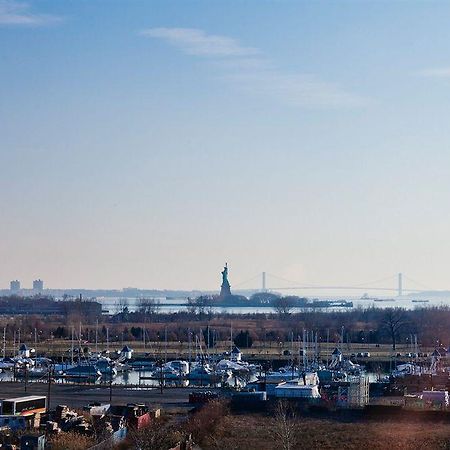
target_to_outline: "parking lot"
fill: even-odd
[[[140,403],[146,403],[154,407],[160,407],[169,412],[180,412],[189,410],[191,407],[188,402],[188,396],[192,389],[174,388],[164,388],[162,395],[158,388],[130,388],[119,386],[113,386],[112,391],[112,404]],[[90,403],[96,402],[109,403],[110,395],[110,390],[108,386],[100,386],[90,385],[90,386],[62,384],[52,384],[50,392],[50,406],[53,410],[58,404],[63,404],[73,408],[80,408]],[[26,392],[24,383],[2,382],[0,385],[0,399],[30,395],[48,395],[48,384],[44,383],[29,383]]]

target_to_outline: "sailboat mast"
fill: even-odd
[[[71,364],[73,367],[74,359],[74,328],[72,324],[71,331]]]
[[[192,345],[191,340],[192,336],[191,335],[191,331],[189,327],[188,329],[188,346],[189,370],[190,372],[191,363],[192,353],[191,355],[192,349]]]
[[[230,322],[230,355],[231,355],[233,348],[233,331],[232,322]]]
[[[82,334],[81,321],[79,323],[79,354],[81,353],[82,345],[82,341],[81,336]]]
[[[329,356],[330,352],[329,345],[329,339],[330,331],[328,327],[327,332],[327,338],[326,342],[327,344],[326,348],[327,360],[327,368],[329,365]]]
[[[96,321],[95,338],[95,351],[97,355],[98,353],[98,318]]]
[[[165,364],[167,361],[167,326],[165,326],[165,355],[164,360],[165,358]]]
[[[294,360],[294,331],[291,331],[291,355],[292,355],[291,359]],[[294,361],[292,361],[292,365],[294,365]]]
[[[303,337],[302,341],[303,353],[303,367],[305,371],[306,369],[306,364],[307,366],[306,357],[306,331],[307,330],[303,329]]]
[[[35,364],[37,360],[37,331],[35,327],[34,329],[34,338],[35,344],[34,342],[35,354]]]

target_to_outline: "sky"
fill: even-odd
[[[229,262],[231,287],[257,287],[262,270],[277,276],[269,284],[283,279],[302,284],[353,285],[392,276],[401,271],[427,288],[450,289],[449,265],[450,249],[450,126],[450,2],[423,1],[153,0],[44,0],[38,1],[0,0],[0,287],[8,288],[10,280],[19,279],[26,288],[38,277],[52,288],[105,288],[214,289],[220,284],[220,269]]]

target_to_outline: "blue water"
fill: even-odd
[[[154,386],[159,386],[158,380],[143,380],[139,381],[140,376],[147,377],[151,376],[151,372],[143,370],[141,371],[134,370],[126,372],[120,373],[112,379],[112,384],[129,385]],[[13,371],[6,371],[0,374],[0,382],[13,381]],[[91,382],[92,384],[99,385],[104,384],[109,385],[110,380],[108,376],[105,376]],[[47,382],[47,375],[41,378],[43,379],[33,378],[29,378],[28,382]],[[61,378],[56,378],[55,383],[70,383],[70,381],[66,381]],[[76,378],[71,381],[76,382]],[[21,378],[20,381],[25,382]]]

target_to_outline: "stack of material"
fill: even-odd
[[[66,405],[59,405],[56,409],[55,419],[58,424],[59,428],[64,432],[75,431],[81,434],[88,435],[92,435],[93,433],[92,425],[86,421],[85,417],[74,410],[69,409]]]
[[[111,407],[109,411],[111,418],[111,422],[115,431],[127,425],[138,430],[149,425],[152,419],[150,415],[148,406],[141,404],[135,404],[131,403],[126,405],[115,405]],[[122,424],[123,420],[125,420],[125,424]]]
[[[422,396],[420,395],[416,395],[408,394],[404,396],[404,401],[405,407],[410,408],[423,408],[423,403]]]
[[[47,422],[46,423],[46,430],[45,430],[47,434],[57,434],[61,432],[61,430],[58,426],[57,422],[53,421],[49,421]]]
[[[92,415],[92,423],[93,427],[96,431],[97,436],[98,435],[100,434],[104,436],[107,435],[112,435],[114,431],[114,429],[112,423],[112,417],[103,415],[103,416],[94,415],[93,417]]]
[[[69,410],[68,406],[64,405],[58,405],[56,408],[55,419],[58,423],[62,420],[66,418],[66,416],[69,411]]]
[[[93,403],[95,404],[90,404],[82,409],[87,412],[92,416],[104,416],[108,412],[110,408],[110,404],[109,404]]]
[[[433,390],[440,390],[445,391],[449,383],[449,377],[448,373],[439,373],[437,374],[432,376],[432,382]]]
[[[41,414],[39,413],[37,413],[33,416],[32,420],[31,425],[32,428],[37,429],[40,427],[41,421]]]
[[[150,409],[148,413],[151,419],[156,419],[160,418],[161,412],[161,411],[158,407],[157,409],[151,410]]]
[[[434,406],[445,407],[446,409],[449,405],[449,395],[448,391],[423,391],[422,396],[423,401],[427,404]]]

